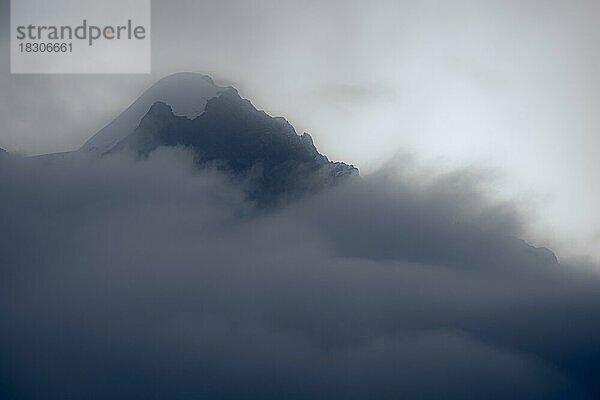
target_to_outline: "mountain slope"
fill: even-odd
[[[190,73],[178,73],[162,79],[149,89],[119,116],[85,143],[81,149],[82,151],[97,154],[105,153],[111,149],[119,142],[136,129],[140,121],[154,103],[158,101],[164,102],[172,107],[176,115],[185,116],[191,118],[198,116],[204,111],[207,101],[226,89],[215,85],[211,78],[205,75]]]

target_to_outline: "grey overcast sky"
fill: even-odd
[[[9,42],[9,0],[0,0],[1,45],[0,72],[0,147],[27,155],[76,149],[160,77],[174,72],[195,71],[211,74],[216,80],[234,85],[257,106],[271,114],[284,116],[300,131],[310,131],[321,151],[331,158],[354,163],[364,171],[371,170],[400,151],[412,153],[427,166],[442,169],[470,166],[489,169],[502,176],[495,186],[500,195],[518,198],[539,218],[532,228],[538,238],[563,254],[591,253],[600,258],[600,210],[594,205],[600,200],[598,138],[600,91],[600,30],[597,26],[600,4],[596,1],[509,1],[364,1],[154,0],[152,4],[153,75],[76,75],[10,75]]]

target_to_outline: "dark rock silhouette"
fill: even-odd
[[[292,126],[283,118],[274,118],[257,109],[247,100],[241,98],[234,88],[226,88],[215,97],[208,100],[204,112],[193,119],[175,115],[173,108],[164,102],[155,102],[134,131],[106,153],[112,153],[125,151],[132,152],[139,157],[146,157],[160,146],[180,146],[193,149],[198,167],[213,166],[229,173],[233,178],[246,181],[248,197],[262,205],[273,205],[335,184],[349,177],[359,175],[355,167],[339,162],[332,162],[317,150],[309,134],[298,135]]]

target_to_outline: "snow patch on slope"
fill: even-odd
[[[228,88],[217,86],[209,76],[195,73],[178,73],[162,79],[149,89],[138,99],[113,121],[101,130],[83,145],[81,151],[99,154],[107,152],[137,128],[138,124],[153,104],[160,101],[171,106],[175,115],[182,116],[192,119],[197,117],[203,113],[208,101],[224,92]]]

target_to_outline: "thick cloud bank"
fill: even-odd
[[[532,248],[515,238],[521,233],[521,220],[511,205],[493,204],[479,196],[476,181],[464,172],[433,177],[404,174],[392,167],[273,212],[258,211],[244,199],[243,192],[214,171],[192,171],[191,156],[184,151],[157,150],[148,160],[136,163],[115,157],[92,161],[74,157],[59,161],[0,158],[0,397],[14,399],[274,399],[596,398],[600,393],[596,375],[600,367],[600,280],[598,274],[581,266],[559,264],[550,251]]]

